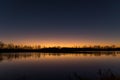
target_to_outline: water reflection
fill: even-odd
[[[104,77],[104,75],[106,75],[110,74],[110,78],[112,73],[114,73],[115,76],[119,76],[120,74],[120,52],[89,52],[85,53],[0,53],[0,80],[83,80],[87,78],[89,78],[86,80],[96,80],[97,77]],[[108,73],[108,69],[110,69],[109,71]],[[99,72],[99,76],[98,76],[98,72]],[[102,80],[100,79],[99,79],[97,80]]]
[[[10,60],[10,61],[14,59],[21,59],[26,58],[24,59],[31,58],[37,58],[49,56],[66,56],[67,54],[67,56],[71,55],[72,57],[72,55],[77,56],[82,56],[80,55],[85,56],[104,56],[102,55],[109,56],[115,56],[119,54],[120,52],[115,51],[117,52],[110,51],[108,52],[109,51],[103,52],[104,51],[100,52],[95,52],[81,53],[0,53],[0,61],[6,60]]]

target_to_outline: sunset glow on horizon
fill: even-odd
[[[115,45],[116,46],[120,46],[120,43],[119,42],[115,42],[115,43],[111,41],[112,42],[108,41],[101,41],[95,40],[97,41],[93,40],[88,40],[90,41],[86,40],[59,40],[61,39],[57,40],[53,40],[55,39],[51,40],[51,38],[49,41],[49,39],[45,41],[46,40],[34,40],[31,39],[27,40],[11,40],[10,42],[10,40],[3,42],[8,44],[11,43],[17,45],[23,45],[34,46],[38,46],[38,45],[42,47],[78,47],[93,46],[97,45],[104,46],[110,46]]]
[[[57,1],[50,1],[49,3],[49,0],[45,1],[37,0],[2,0],[0,3],[1,4],[0,23],[0,41],[7,43],[10,43],[22,45],[30,45],[35,46],[33,45],[50,46],[72,47],[79,46],[89,46],[98,45],[102,46],[107,45],[113,45],[120,46],[120,25],[119,20],[120,22],[120,16],[119,18],[120,11],[118,7],[120,7],[119,2],[113,1],[92,1],[90,0],[86,1],[82,0],[78,1],[67,1],[63,0]]]
[[[82,80],[113,80],[120,79],[120,0],[0,0],[0,80]]]

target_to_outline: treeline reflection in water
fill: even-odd
[[[32,53],[34,52],[28,53],[0,53],[0,80],[120,80],[120,76],[119,78],[120,72],[120,64],[119,66],[120,60],[120,52],[118,51],[97,51],[93,52],[77,53]]]
[[[0,61],[7,60],[20,59],[24,59],[22,58],[26,59],[31,57],[34,58],[39,58],[49,56],[64,56],[69,55],[73,56],[71,55],[82,56],[80,55],[85,56],[102,56],[100,55],[111,56],[109,55],[113,56],[117,56],[115,55],[120,54],[120,51],[99,51],[97,52],[92,52],[78,53],[32,53],[34,52],[30,53],[0,53]]]

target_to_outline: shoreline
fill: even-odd
[[[0,53],[7,52],[37,52],[50,53],[87,53],[100,52],[104,52],[108,51],[106,52],[120,51],[120,48],[114,48],[104,49],[90,48],[43,48],[39,49],[0,49]]]

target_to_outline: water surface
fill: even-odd
[[[98,76],[98,74],[97,74],[100,69],[105,70],[110,69],[115,75],[119,76],[120,74],[120,52],[94,52],[92,53],[54,53],[0,53],[0,80],[73,80],[74,74],[77,74],[81,76],[82,77],[93,79],[96,79]]]

